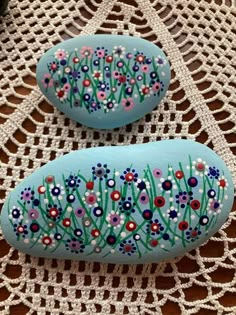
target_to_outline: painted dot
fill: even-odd
[[[175,175],[177,179],[182,179],[184,177],[184,173],[181,171],[179,170],[175,172]]]
[[[150,239],[150,244],[152,247],[156,247],[158,244],[158,240],[154,239],[152,239],[151,241]]]
[[[120,234],[122,238],[126,237],[126,232],[121,232],[121,234]]]
[[[134,237],[134,240],[138,241],[138,240],[142,239],[141,238],[140,234],[134,234],[133,239]]]
[[[41,186],[38,187],[38,190],[39,194],[44,194],[46,192],[46,188],[45,187],[41,185]]]
[[[192,200],[190,204],[191,208],[194,210],[198,210],[200,207],[200,202],[197,200]]]

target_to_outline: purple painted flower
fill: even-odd
[[[85,209],[81,207],[77,208],[75,211],[75,215],[78,217],[83,217],[85,214]]]
[[[27,188],[26,188],[22,191],[21,192],[21,200],[22,200],[26,203],[30,203],[34,198],[34,191],[29,187]]]
[[[122,224],[124,224],[124,215],[120,215],[116,213],[114,212],[116,211],[111,211],[106,218],[106,219],[108,222],[108,227],[109,227],[113,226],[114,228],[115,229],[121,227]]]
[[[65,245],[67,250],[69,250],[73,253],[77,253],[76,254],[80,252],[81,253],[83,253],[85,247],[82,240],[76,240],[76,238],[72,238],[74,239],[69,239],[66,241],[66,245]]]
[[[149,202],[149,198],[148,194],[144,193],[141,193],[139,197],[139,200],[141,204],[147,204]]]

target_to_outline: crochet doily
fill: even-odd
[[[23,179],[46,162],[70,151],[93,146],[132,144],[171,138],[189,138],[206,144],[222,157],[231,171],[236,184],[235,137],[236,106],[235,97],[236,32],[235,28],[236,10],[234,0],[105,0],[33,0],[11,0],[7,14],[0,19],[0,128],[1,132],[0,143],[1,172],[0,177],[0,200],[2,205],[7,194]],[[0,235],[0,314],[136,314],[236,314],[236,212],[235,207],[222,229],[204,245],[181,258],[167,262],[135,266],[127,266],[39,259],[22,254],[11,248]],[[36,64],[43,53],[57,43],[74,36],[95,33],[130,34],[153,42],[163,48],[171,63],[172,79],[168,93],[158,108],[137,122],[113,131],[102,131],[89,129],[70,120],[46,102],[36,85],[35,76]]]

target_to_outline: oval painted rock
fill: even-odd
[[[209,148],[196,142],[185,140],[168,140],[152,143],[119,147],[101,147],[72,152],[47,164],[20,183],[9,196],[3,208],[1,222],[3,232],[7,241],[16,248],[26,253],[37,256],[118,263],[136,263],[157,262],[184,254],[203,243],[218,230],[226,220],[233,204],[233,185],[231,176],[223,161]]]
[[[74,120],[90,127],[105,129],[113,128],[128,124],[140,118],[152,110],[163,98],[169,85],[170,79],[170,66],[162,50],[152,43],[136,37],[113,35],[87,35],[65,41],[53,47],[42,56],[37,68],[37,81],[41,90],[48,100],[69,117]]]

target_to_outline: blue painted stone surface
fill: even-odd
[[[45,53],[40,60],[37,69],[37,81],[41,90],[48,100],[69,117],[74,120],[90,127],[105,129],[118,127],[132,122],[142,117],[158,105],[168,89],[170,78],[170,67],[165,55],[161,49],[148,41],[136,37],[113,35],[86,35],[65,41],[55,46]]]
[[[101,147],[76,151],[50,162],[22,181],[8,197],[2,211],[1,224],[6,240],[14,247],[28,254],[45,257],[63,258],[118,263],[134,263],[157,262],[181,255],[197,247],[218,231],[227,218],[233,203],[233,184],[231,176],[223,161],[209,148],[196,142],[185,140],[168,140],[152,143],[119,147]]]

